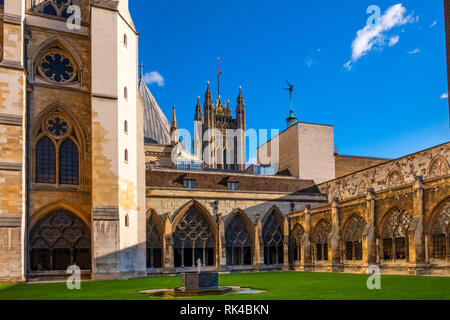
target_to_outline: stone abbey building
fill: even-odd
[[[178,140],[175,110],[170,124],[138,72],[138,34],[128,9],[128,0],[0,0],[0,281],[17,281],[53,279],[66,276],[67,267],[77,263],[86,279],[116,279],[157,274],[170,274],[191,270],[199,258],[208,269],[228,271],[301,270],[348,272],[367,272],[367,265],[379,265],[384,272],[423,274],[449,274],[450,244],[450,142],[395,160],[345,156],[334,154],[333,127],[299,122],[291,125],[277,138],[259,149],[260,154],[273,152],[276,140],[280,149],[279,175],[267,176],[247,173],[240,157],[246,154],[245,141],[235,140],[234,150],[214,150],[213,159],[234,157],[235,163],[226,167],[216,162],[198,167],[198,153],[206,148],[200,137],[209,129],[245,129],[245,106],[242,91],[238,94],[234,118],[230,106],[217,97],[215,103],[208,85],[202,109],[199,98],[195,111],[194,153],[190,153]],[[69,28],[66,21],[74,13],[68,8],[73,5],[81,7],[80,28]],[[314,135],[322,137],[319,144],[314,144]],[[172,161],[174,153],[179,161]]]

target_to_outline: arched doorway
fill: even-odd
[[[199,258],[204,266],[214,266],[215,262],[215,240],[211,225],[203,214],[199,212],[195,206],[192,206],[182,217],[178,223],[174,235],[174,261],[175,267],[195,267]]]
[[[227,265],[252,265],[252,243],[250,233],[245,222],[241,214],[236,214],[228,223],[226,229],[225,235],[226,245]]]
[[[32,229],[30,235],[30,267],[32,271],[46,271],[65,270],[70,266],[76,264],[83,270],[91,270],[91,246],[90,231],[86,224],[78,217],[74,214],[64,209],[58,209],[48,214],[39,221]]]

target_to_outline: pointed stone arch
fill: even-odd
[[[284,216],[279,208],[275,205],[274,205],[267,211],[262,221],[262,225],[264,225],[269,217],[270,217],[270,215],[274,214],[277,219],[282,226],[284,222]]]
[[[213,230],[215,236],[218,236],[218,232],[217,223],[213,218],[209,210],[204,206],[196,200],[191,200],[178,209],[171,217],[170,219],[172,224],[173,232],[175,231],[176,227],[183,216],[190,208],[194,208],[198,210],[205,218],[211,226]]]
[[[91,270],[91,232],[88,225],[76,214],[72,211],[60,207],[48,212],[37,220],[30,230],[29,238],[30,266],[31,271],[37,271],[35,272],[66,270],[70,266],[76,264],[82,269],[87,270]]]
[[[410,225],[412,221],[412,217],[407,211],[395,206],[388,210],[381,220],[380,223],[381,228],[379,229],[380,249],[382,260],[408,260],[409,254],[409,240],[408,233]]]
[[[362,260],[363,256],[363,249],[362,240],[366,222],[362,215],[354,212],[346,221],[342,229],[342,233],[341,238],[343,242],[343,247],[345,248],[344,255],[345,260]]]
[[[77,215],[90,229],[91,225],[91,215],[81,207],[76,204],[71,202],[67,200],[59,200],[46,205],[40,208],[30,215],[29,228],[32,229],[36,224],[39,221],[50,212],[60,209],[63,209],[71,212]]]
[[[314,229],[313,237],[314,247],[314,256],[316,261],[329,261],[329,256],[328,252],[329,250],[328,239],[330,235],[332,226],[330,220],[324,219],[319,220]]]
[[[292,230],[290,238],[290,243],[292,256],[292,260],[294,263],[298,262],[302,260],[302,253],[301,255],[303,244],[303,240],[305,233],[305,228],[299,223],[297,223]]]
[[[255,228],[245,213],[240,209],[236,209],[228,216],[225,225],[225,240],[227,260],[227,265],[251,265],[254,250]]]
[[[40,130],[44,131],[42,127],[44,121],[52,115],[52,114],[59,115],[66,117],[72,123],[71,128],[75,131],[77,143],[79,148],[81,148],[85,153],[86,149],[86,137],[83,128],[74,113],[71,112],[66,104],[62,102],[57,100],[43,109],[35,118],[31,125],[31,139],[36,138],[39,134]]]
[[[156,211],[152,209],[147,211],[146,228],[146,241],[147,263],[147,268],[159,268],[163,266],[164,256],[164,225]]]
[[[393,188],[401,186],[404,182],[404,179],[402,175],[398,169],[392,169],[387,176],[386,181],[386,187],[389,188]]]
[[[56,169],[55,174],[55,180],[49,184],[56,185],[67,184],[80,189],[84,189],[84,173],[87,154],[87,147],[85,133],[77,118],[63,103],[56,101],[42,110],[35,118],[31,125],[30,132],[30,141],[28,149],[31,156],[30,165],[31,180],[33,185],[43,183],[36,180],[37,166],[37,145],[44,137],[49,139],[53,143],[55,151],[54,160]],[[60,181],[60,162],[67,158],[60,158],[60,151],[66,154],[62,148],[69,139],[72,143],[74,152],[72,156],[76,162],[72,169],[70,182]]]
[[[357,191],[357,195],[366,195],[370,188],[370,182],[365,178],[361,178],[360,182],[359,182]]]
[[[174,246],[174,257],[175,267],[195,267],[199,259],[203,265],[210,266],[217,264],[218,226],[207,209],[195,200],[191,200],[183,206],[174,214],[173,219],[172,231]]]
[[[274,205],[266,214],[262,222],[262,236],[264,248],[264,263],[267,265],[274,265],[283,264],[284,262],[284,217],[280,210]]]
[[[225,223],[225,227],[226,229],[228,225],[236,216],[240,217],[247,228],[249,232],[252,237],[252,240],[255,236],[255,230],[254,225],[247,215],[244,211],[238,208],[239,209],[236,209],[230,214],[228,216]]]
[[[427,170],[427,177],[430,178],[434,178],[444,176],[448,174],[449,172],[449,164],[447,160],[442,156],[441,155],[437,155],[437,156],[433,158]]]
[[[430,240],[429,242],[428,249],[430,253],[430,258],[438,260],[445,260],[448,255],[450,251],[450,197],[446,197],[438,203],[433,209],[429,218],[427,219],[426,224],[425,231]]]
[[[81,87],[84,83],[84,71],[85,65],[79,54],[77,49],[65,38],[61,34],[57,34],[48,38],[41,43],[29,56],[27,61],[29,76],[30,81],[33,81],[41,83],[45,83],[49,82],[39,76],[37,71],[38,65],[43,58],[46,53],[52,50],[60,50],[60,53],[65,55],[68,59],[73,60],[73,64],[75,65],[75,70],[78,75],[78,80],[72,83],[64,84],[71,86],[77,86]]]

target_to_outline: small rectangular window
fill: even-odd
[[[189,162],[183,161],[178,161],[177,164],[177,169],[179,170],[188,171],[189,169]]]
[[[233,191],[237,191],[239,186],[239,183],[237,182],[228,182],[228,189]]]
[[[195,187],[195,180],[185,180],[184,183],[185,188],[190,189],[194,189]]]

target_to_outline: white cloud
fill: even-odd
[[[144,79],[147,84],[150,85],[154,83],[161,87],[164,87],[165,83],[165,81],[163,77],[160,73],[156,71],[151,71],[153,72],[147,73],[145,74]]]
[[[405,17],[406,12],[406,8],[401,5],[403,4],[397,4],[387,9],[387,11],[381,16],[378,24],[374,26],[368,25],[358,31],[357,30],[357,35],[352,44],[352,58],[343,66],[349,70],[352,68],[352,64],[359,60],[363,56],[369,53],[370,51],[378,46],[383,47],[386,43],[386,37],[385,33],[391,30],[392,28],[410,23],[417,22],[417,18],[414,18],[412,14]]]
[[[416,54],[420,52],[421,52],[420,48],[417,48],[411,51],[409,51],[409,54],[412,55]]]
[[[389,43],[389,47],[391,47],[395,45],[399,42],[400,37],[397,35],[395,36],[391,38],[390,37]]]
[[[448,99],[448,93],[443,93],[445,94],[442,94],[440,98],[443,99]]]
[[[437,20],[436,20],[428,27],[432,28],[437,25]]]

